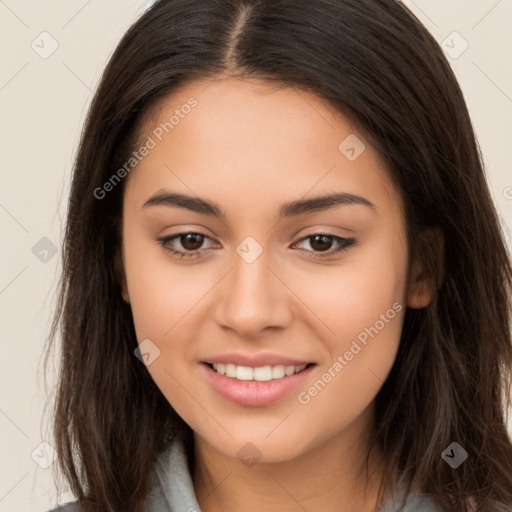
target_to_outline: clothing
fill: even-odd
[[[191,475],[188,467],[185,449],[183,443],[175,439],[165,451],[160,454],[155,471],[152,477],[153,486],[143,509],[144,512],[201,512],[195,494]],[[403,512],[440,512],[427,496],[408,495]],[[75,501],[53,509],[47,512],[79,512]],[[392,502],[388,500],[379,508],[378,512],[394,512],[399,510],[398,502]],[[397,498],[403,500],[403,496]]]

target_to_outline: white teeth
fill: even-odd
[[[282,365],[255,367],[238,366],[230,363],[213,363],[212,365],[215,371],[222,375],[240,380],[244,380],[267,381],[279,379],[288,376],[292,375],[301,371],[306,367],[306,365],[294,366],[286,366]]]
[[[285,366],[283,365],[277,365],[272,367],[272,379],[276,379],[281,378],[285,376]]]
[[[293,366],[286,366],[285,369],[285,375],[288,376],[293,375],[295,372],[295,367]]]
[[[239,380],[253,380],[254,372],[252,367],[237,366],[236,369],[236,379]]]
[[[271,366],[265,366],[263,367],[258,367],[254,368],[254,380],[261,381],[268,381],[272,380],[272,370]]]
[[[228,364],[225,365],[225,375],[229,377],[236,378],[236,366],[233,364],[228,363]],[[215,370],[215,366],[214,364],[214,368]]]

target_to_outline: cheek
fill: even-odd
[[[345,258],[342,265],[302,276],[300,293],[307,298],[307,304],[321,321],[310,328],[318,333],[321,324],[322,343],[327,353],[316,376],[302,390],[304,394],[301,403],[311,405],[311,410],[321,411],[327,409],[335,403],[350,416],[350,411],[355,414],[370,403],[384,382],[394,362],[399,345],[405,311],[405,296],[407,257],[406,250],[398,240],[393,241],[383,236],[381,240],[375,239],[371,245]]]
[[[182,324],[187,319],[187,315],[198,301],[209,290],[208,282],[203,279],[197,279],[197,272],[193,272],[191,266],[178,265],[169,258],[163,248],[155,241],[146,239],[141,235],[137,236],[133,233],[126,233],[124,238],[125,268],[131,307],[138,340],[145,338],[164,340],[171,338],[175,327]]]
[[[331,266],[319,266],[312,271],[313,266],[301,273],[300,278],[293,278],[294,290],[302,297],[318,319],[321,319],[320,328],[325,338],[331,340],[328,344],[333,357],[356,337],[370,328],[378,322],[377,327],[382,327],[383,320],[386,328],[380,329],[381,338],[395,339],[400,335],[401,323],[396,321],[397,309],[405,310],[405,299],[407,255],[399,240],[391,241],[383,236],[353,252],[347,253],[339,264]],[[401,306],[393,308],[395,302]],[[382,321],[381,314],[385,317]],[[292,280],[291,274],[288,279]]]
[[[197,317],[199,311],[198,302],[212,286],[197,277],[190,267],[174,264],[166,256],[164,249],[152,240],[147,240],[141,235],[136,236],[135,232],[127,232],[124,238],[125,270],[135,331],[139,345],[144,342],[153,356],[147,369],[155,383],[172,405],[180,414],[190,410],[190,392],[194,393],[194,386],[189,377],[197,364],[190,340],[195,338],[199,323]]]

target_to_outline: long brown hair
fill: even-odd
[[[74,166],[63,250],[63,266],[58,299],[44,365],[59,333],[62,341],[53,430],[60,468],[84,511],[139,512],[150,489],[150,476],[158,455],[172,435],[191,432],[164,397],[134,353],[137,344],[130,307],[122,299],[113,261],[120,244],[119,227],[125,179],[101,199],[96,192],[130,158],[140,134],[142,118],[167,96],[194,79],[228,74],[242,78],[255,78],[312,92],[351,119],[382,157],[405,201],[409,252],[419,257],[440,286],[431,304],[420,310],[407,309],[397,360],[376,399],[376,418],[368,453],[378,445],[385,455],[384,487],[393,489],[399,476],[407,472],[410,486],[430,495],[442,511],[505,511],[512,506],[512,447],[506,424],[510,404],[512,363],[511,324],[512,269],[499,222],[484,175],[482,161],[463,95],[442,50],[421,23],[397,0],[160,0],[127,31],[110,59],[90,108]],[[440,455],[454,441],[467,451],[469,460],[453,470]],[[427,228],[438,228],[444,236],[444,246],[424,242]]]

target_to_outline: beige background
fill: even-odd
[[[0,511],[45,511],[56,503],[56,491],[52,481],[51,467],[44,469],[51,461],[51,449],[40,444],[49,437],[42,418],[45,393],[40,359],[44,340],[48,333],[60,263],[60,250],[53,256],[52,246],[60,247],[71,170],[82,124],[93,91],[108,57],[126,29],[150,4],[141,0],[80,0],[56,1],[0,0],[0,120],[1,161],[0,228],[2,243],[0,271],[1,345],[3,356],[0,360]],[[512,208],[512,178],[510,148],[512,141],[512,40],[508,29],[512,24],[512,0],[405,0],[407,4],[445,48],[464,92],[487,166],[489,182],[506,231],[507,241],[511,246]],[[68,492],[59,498],[63,502],[73,498]],[[57,44],[58,48],[49,56],[45,55]]]

